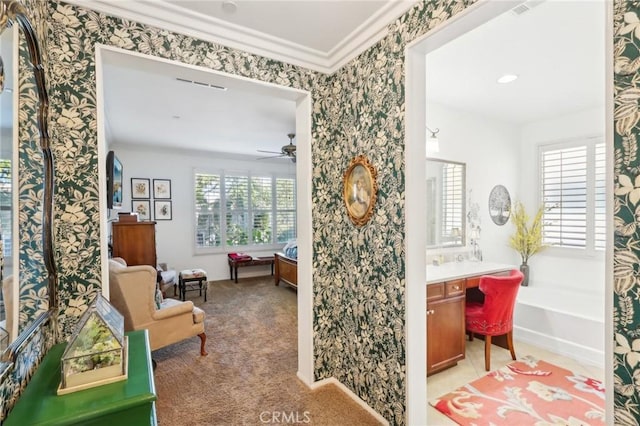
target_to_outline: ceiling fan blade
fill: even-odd
[[[272,156],[260,157],[255,160],[259,160],[273,158],[277,158],[286,156],[285,154],[281,154],[279,155],[274,155]],[[262,152],[264,152],[263,150]]]
[[[284,155],[282,152],[269,151],[263,150],[257,150],[258,152],[267,153],[277,154]]]

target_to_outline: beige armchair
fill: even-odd
[[[167,299],[163,300],[159,309],[157,309],[155,297],[156,291],[157,271],[153,267],[144,265],[134,266],[127,266],[124,259],[118,258],[109,259],[109,271],[110,303],[124,316],[125,324],[125,331],[148,329],[152,351],[197,335],[201,340],[200,352],[202,356],[208,355],[205,349],[206,335],[204,331],[204,311],[194,306],[192,301],[183,302],[173,299]]]

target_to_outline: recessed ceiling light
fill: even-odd
[[[518,75],[512,74],[505,74],[498,78],[497,81],[498,83],[503,84],[509,83],[515,81],[518,77]]]

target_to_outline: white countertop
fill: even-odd
[[[517,266],[492,262],[474,261],[464,261],[462,262],[448,262],[438,266],[432,265],[427,265],[426,270],[426,284],[436,283],[450,280],[476,276],[514,269],[518,269]]]

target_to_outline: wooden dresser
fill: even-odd
[[[157,265],[155,230],[156,222],[152,221],[138,222],[122,222],[118,221],[112,223],[112,235],[113,257],[120,257],[124,259],[129,266],[138,265],[148,265],[155,268]]]

